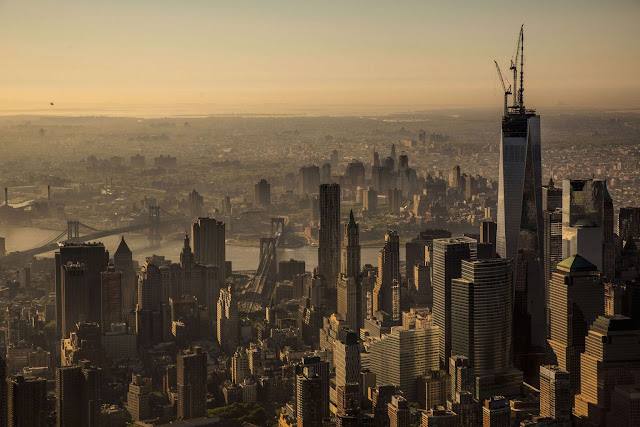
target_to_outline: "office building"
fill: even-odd
[[[461,260],[461,278],[451,280],[451,354],[468,356],[469,364],[475,375],[497,374],[508,370],[512,365],[512,261],[508,259],[485,259],[481,260]]]
[[[491,254],[489,258],[495,258],[496,254],[496,247],[497,225],[495,222],[489,221],[482,221],[480,225],[480,238],[479,243],[491,244]]]
[[[127,401],[125,406],[131,417],[135,421],[143,421],[151,417],[151,413],[150,403],[152,390],[152,383],[151,378],[144,378],[140,375],[136,374],[132,374],[132,379],[129,385],[127,396]],[[174,372],[174,382],[175,378],[176,372]],[[175,369],[175,365],[171,365]]]
[[[597,317],[604,313],[604,290],[597,267],[578,254],[559,263],[552,275],[550,286],[550,337],[548,341],[552,352],[552,362],[570,373],[573,395],[580,390],[580,354],[585,350],[585,340],[590,326]]]
[[[360,393],[360,384],[356,382],[348,383],[344,385],[336,385],[336,393],[337,397],[336,406],[336,414],[348,414],[357,413],[360,407],[361,394]]]
[[[330,184],[332,179],[332,167],[330,163],[324,163],[321,168],[320,171],[320,184]]]
[[[311,356],[304,356],[299,364],[295,366],[296,375],[302,375],[306,378],[316,375],[319,377],[320,385],[319,399],[315,399],[315,404],[320,407],[322,417],[330,417],[329,398],[329,362],[322,360],[320,356],[316,355]],[[299,392],[296,390],[296,396],[299,396]],[[321,401],[320,405],[316,404]]]
[[[477,240],[466,237],[459,237],[457,238],[433,239],[433,272],[432,277],[433,299],[433,310],[434,324],[439,327],[439,349],[440,365],[446,369],[448,360],[451,355],[451,327],[452,323],[451,316],[451,279],[462,277],[461,260],[476,259]]]
[[[549,293],[552,274],[558,263],[562,261],[563,250],[562,233],[562,211],[559,207],[552,211],[543,210],[543,219],[544,223],[543,228],[544,237],[543,238],[544,250],[545,296],[545,303],[547,326],[549,321]]]
[[[514,100],[514,105],[505,110],[502,122],[500,153],[496,243],[497,254],[502,258],[510,258],[514,260],[514,279],[515,283],[514,304],[514,335],[519,338],[515,345],[516,359],[519,366],[535,365],[525,360],[532,349],[545,347],[546,331],[545,324],[543,254],[541,153],[540,118],[534,111],[524,107],[522,80],[521,86],[518,90],[518,98]],[[536,367],[536,372],[531,372],[532,377],[538,375]]]
[[[612,393],[616,386],[634,384],[640,372],[640,331],[631,318],[616,315],[614,316],[600,316],[592,324],[585,342],[585,350],[580,356],[581,369],[580,394],[576,395],[573,412],[574,416],[595,425],[605,425],[606,415],[611,409]]]
[[[239,328],[238,325],[238,303],[233,291],[232,285],[229,285],[227,289],[221,289],[217,307],[217,336],[218,342],[222,349],[228,354],[233,354],[236,350],[238,343]]]
[[[544,213],[546,211],[551,212],[562,208],[562,188],[555,186],[553,179],[550,179],[548,185],[542,187],[542,209]]]
[[[482,409],[482,427],[511,427],[511,413],[509,401],[502,396],[495,396],[485,400]]]
[[[389,213],[396,214],[394,213],[399,213],[403,203],[402,192],[400,189],[393,187],[395,188],[389,188],[388,193],[388,207]]]
[[[194,346],[189,349],[179,352],[177,359],[177,388],[178,392],[177,415],[177,420],[186,420],[194,418],[204,417],[206,413],[207,381],[207,353],[203,351],[201,347]]]
[[[318,192],[318,187],[321,183],[320,182],[320,170],[318,166],[314,165],[310,165],[301,167],[299,171],[299,183],[298,190],[301,195],[312,194]]]
[[[103,332],[111,332],[111,324],[120,324],[123,320],[123,296],[122,292],[123,288],[122,283],[123,272],[117,271],[113,265],[109,265],[106,271],[101,273],[101,297],[102,303],[100,324],[102,328]]]
[[[360,282],[356,277],[347,277],[341,275],[338,285],[337,292],[337,311],[346,322],[349,328],[355,331],[359,331],[362,326],[363,321],[362,316],[362,298]]]
[[[56,413],[58,426],[75,426],[100,427],[102,376],[102,369],[92,367],[85,360],[81,365],[61,367],[56,369]]]
[[[640,425],[640,386],[636,384],[634,385],[620,385],[615,387],[611,395],[611,409],[607,415],[607,426],[622,427],[631,427]]]
[[[349,221],[344,228],[344,236],[342,250],[342,262],[341,271],[343,276],[358,278],[360,274],[361,260],[361,249],[359,239],[359,226],[355,221],[353,211],[350,211]]]
[[[337,339],[334,342],[333,359],[333,363],[335,367],[335,376],[336,386],[342,386],[348,383],[358,383],[360,378],[361,364],[360,344],[358,332],[343,328],[338,331]]]
[[[437,407],[439,408],[434,408],[422,413],[421,427],[457,427],[461,424],[458,423],[459,418],[457,414],[453,411],[445,409],[442,407]]]
[[[618,233],[620,238],[625,241],[629,240],[633,238],[640,239],[640,207],[622,207],[619,212],[618,221]]]
[[[56,272],[56,320],[58,337],[68,338],[68,333],[72,331],[71,320],[82,312],[85,316],[85,320],[99,322],[100,318],[101,296],[100,287],[101,279],[100,274],[107,269],[109,257],[102,243],[85,243],[81,244],[71,243],[63,243],[55,254]],[[66,293],[70,297],[82,305],[74,308],[74,303],[67,301],[63,293],[63,281],[66,273],[74,286],[81,287],[86,285],[87,289],[80,290],[81,295]],[[72,311],[67,316],[67,326],[63,335],[64,304]],[[64,269],[69,263],[77,266],[73,272]]]
[[[563,229],[563,257],[567,258],[576,254],[580,254],[598,267],[604,277],[614,278],[615,260],[613,212],[613,202],[607,188],[605,180],[593,179],[572,179],[563,181],[562,225]]]
[[[254,206],[257,207],[265,206],[266,207],[270,206],[271,202],[271,188],[269,184],[266,179],[262,179],[255,184],[254,199]]]
[[[19,375],[7,379],[7,427],[43,427],[48,426],[47,417],[48,413],[47,396],[47,381],[43,378],[27,378]]]
[[[378,192],[371,186],[364,190],[363,199],[363,209],[368,215],[372,216],[377,214],[377,208],[378,210],[377,204]]]
[[[569,427],[571,424],[572,400],[571,381],[570,374],[556,365],[542,365],[540,368],[540,417],[548,417],[554,419],[559,425],[563,425]]]
[[[435,408],[439,406],[446,406],[451,387],[450,378],[446,370],[433,370],[435,371],[430,371],[418,378],[418,402],[420,406],[426,409]]]
[[[393,289],[395,284],[399,284],[401,279],[400,274],[399,237],[395,230],[389,230],[385,236],[385,243],[383,249],[380,250],[378,256],[378,274],[375,286],[373,290],[373,312],[382,311],[393,316],[394,312],[394,293]],[[392,320],[399,321],[399,317]]]
[[[135,312],[137,301],[137,280],[136,265],[133,261],[133,255],[126,242],[123,235],[120,243],[113,257],[113,265],[116,271],[121,272],[121,289],[122,319],[133,329],[135,322]]]
[[[411,401],[417,401],[417,385],[416,378],[426,374],[430,371],[439,369],[438,349],[439,327],[425,325],[424,327],[407,330],[400,326],[391,327],[391,332],[372,342],[369,347],[369,368],[376,376],[377,385],[388,384],[393,384],[401,389],[405,398]]]
[[[280,280],[284,281],[288,280],[293,281],[296,276],[305,274],[306,269],[305,265],[305,261],[290,259],[287,261],[280,261],[278,264],[278,275]]]
[[[214,219],[206,217],[207,218],[199,218],[192,225],[191,234],[191,238],[193,246],[193,254],[194,262],[205,266],[212,265],[224,272],[226,259],[225,250],[225,223]]]
[[[335,288],[340,271],[340,249],[341,245],[340,238],[340,184],[321,184],[319,190],[319,197],[320,219],[318,246],[318,274],[324,276],[330,288]]]
[[[391,397],[391,401],[387,404],[389,421],[389,427],[410,427],[412,423],[411,422],[411,413],[408,405],[408,401],[404,397],[400,395],[395,395]]]
[[[324,418],[323,407],[317,403],[321,402],[325,399],[322,381],[319,375],[313,372],[312,368],[304,368],[303,371],[296,376],[296,418],[298,426],[307,427],[323,427],[322,419]],[[328,394],[326,398],[328,402]]]

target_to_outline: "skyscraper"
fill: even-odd
[[[113,265],[109,265],[107,270],[101,273],[101,297],[102,303],[100,324],[102,328],[103,332],[110,332],[112,324],[123,322],[123,305],[122,282],[123,272],[117,271]]]
[[[336,287],[337,282],[340,271],[340,184],[322,184],[319,188],[319,198],[320,218],[318,250],[318,274],[323,275],[327,281],[329,287]]]
[[[375,286],[373,292],[373,311],[383,311],[390,315],[393,315],[393,291],[394,283],[399,283],[401,279],[399,270],[400,266],[399,249],[399,237],[395,230],[389,230],[385,236],[385,243],[383,249],[380,250],[378,256],[378,274]],[[401,320],[398,318],[393,321]]]
[[[323,388],[321,378],[309,368],[304,368],[303,371],[296,376],[296,416],[298,425],[313,427],[322,427],[322,420],[324,416],[322,406],[318,403],[323,401]]]
[[[613,278],[615,274],[615,252],[613,240],[613,202],[607,188],[605,180],[593,179],[572,179],[563,181],[562,227],[563,239],[563,258],[567,258],[578,253],[598,267],[604,277]]]
[[[334,361],[336,380],[336,386],[343,386],[349,383],[358,383],[360,378],[361,362],[359,336],[357,332],[344,328],[338,331],[338,336],[334,343]]]
[[[80,366],[69,366],[56,369],[56,404],[57,426],[78,426],[99,427],[101,404],[102,370],[91,366],[86,361]]]
[[[304,406],[312,404],[310,403],[304,404],[304,402],[313,402],[314,407],[314,411],[319,408],[321,418],[329,417],[329,362],[321,360],[320,356],[305,356],[296,367],[296,372],[298,380],[301,375],[306,379],[310,379],[316,376],[319,380],[319,390],[317,395],[313,393],[312,400],[306,400],[304,397],[308,395],[302,390],[303,394],[303,408],[300,407],[300,395],[301,392],[299,380],[297,383],[296,396],[298,396],[297,407],[298,418],[300,418],[301,411],[307,411]],[[303,387],[308,384],[304,382]]]
[[[48,409],[47,404],[47,381],[43,378],[26,378],[19,375],[14,377],[7,379],[7,423],[8,427],[21,427],[25,426],[36,427],[44,427],[48,425],[47,420]]]
[[[75,264],[84,267],[85,282],[88,287],[86,290],[86,296],[89,306],[88,312],[84,313],[87,321],[91,321],[100,322],[100,316],[101,299],[100,284],[101,282],[100,273],[106,270],[108,263],[109,256],[102,243],[85,243],[81,244],[69,243],[60,244],[60,250],[55,254],[56,266],[56,315],[57,331],[58,337],[62,337],[63,313],[63,307],[65,302],[65,298],[62,293],[62,287],[64,271],[63,267],[69,263]],[[68,335],[63,337],[68,338]]]
[[[350,329],[357,331],[362,327],[362,300],[360,283],[357,277],[349,277],[341,275],[340,279],[337,285],[337,312],[343,317]]]
[[[376,380],[378,385],[390,383],[400,387],[405,397],[411,401],[416,401],[417,395],[417,385],[416,378],[428,372],[439,368],[438,343],[439,327],[426,325],[422,328],[410,329],[404,329],[400,326],[391,327],[391,332],[372,342],[369,348],[369,356],[370,370],[376,374]]]
[[[446,370],[448,360],[451,355],[451,280],[462,276],[461,260],[476,259],[477,240],[466,237],[451,238],[434,239],[433,244],[433,310],[434,324],[440,328],[439,339],[440,365]]]
[[[270,206],[271,202],[271,198],[270,185],[266,179],[262,179],[255,184],[254,199],[254,207],[266,206]]]
[[[451,353],[457,355],[463,355],[469,357],[469,364],[475,375],[497,374],[507,371],[512,365],[512,261],[508,259],[485,259],[481,260],[461,260],[461,278],[451,280]]]
[[[207,353],[203,351],[201,347],[194,346],[189,349],[179,352],[177,359],[177,387],[178,391],[177,418],[180,420],[186,420],[205,416],[206,411],[207,379]]]
[[[640,373],[640,332],[632,319],[622,316],[599,316],[592,325],[586,338],[585,351],[580,355],[581,371],[581,385],[580,394],[576,396],[573,415],[586,420],[593,425],[604,425],[605,417],[611,408],[611,394],[616,386],[621,385],[633,384]]]
[[[233,354],[236,350],[238,343],[238,304],[233,292],[232,285],[229,285],[227,289],[221,289],[217,305],[217,338],[219,344],[227,354]]]
[[[404,397],[400,395],[395,395],[391,397],[391,402],[389,402],[387,406],[388,407],[389,427],[411,427],[411,413],[408,405],[408,401]]]
[[[482,423],[483,427],[511,427],[511,413],[508,399],[502,396],[495,396],[486,400],[485,399],[482,409]]]
[[[361,259],[361,249],[359,239],[359,226],[355,221],[353,211],[351,209],[349,220],[344,229],[344,235],[342,251],[342,274],[347,277],[358,277],[360,273]]]
[[[534,111],[525,108],[523,94],[524,35],[521,29],[519,41],[520,55],[520,87],[514,89],[514,105],[506,109],[502,118],[502,126],[500,152],[497,226],[497,254],[502,258],[512,258],[514,262],[514,276],[515,286],[514,315],[515,335],[524,338],[516,348],[516,352],[529,351],[529,347],[544,347],[546,338],[544,296],[543,259],[543,243],[540,118]]]
[[[598,316],[604,313],[604,291],[597,268],[591,263],[580,255],[576,255],[559,263],[552,275],[550,286],[550,337],[548,341],[552,352],[552,362],[570,373],[571,389],[575,394],[580,388],[580,354],[585,350],[585,339],[590,325]]]
[[[620,210],[618,220],[618,231],[620,238],[626,241],[632,238],[640,239],[640,207],[622,207]]]
[[[206,217],[207,218],[200,218],[192,224],[192,240],[194,260],[196,263],[204,265],[213,265],[217,267],[222,271],[225,271],[225,223],[214,219]]]
[[[540,416],[553,418],[558,425],[571,426],[572,397],[570,373],[554,365],[542,365],[540,368]]]
[[[137,302],[137,277],[136,270],[134,266],[132,253],[125,241],[124,236],[122,236],[121,241],[113,257],[114,265],[115,270],[122,273],[121,283],[122,305],[122,312],[123,320],[131,327],[135,324],[134,314]]]

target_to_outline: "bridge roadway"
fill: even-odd
[[[62,239],[67,234],[67,230],[64,231],[49,242],[41,246],[23,251],[18,251],[10,253],[0,259],[0,266],[5,266],[23,259],[30,259],[34,256],[55,250],[59,248],[59,243],[69,241],[76,243],[81,243],[96,240],[108,236],[122,234],[129,232],[141,230],[146,228],[150,228],[150,223],[140,222],[127,226],[109,230],[101,230],[82,236],[74,237],[72,240]],[[183,218],[170,218],[160,221],[161,225],[183,221]]]

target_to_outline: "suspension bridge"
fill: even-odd
[[[281,245],[286,227],[290,220],[286,217],[279,217],[271,218],[271,237],[260,237],[260,262],[256,273],[248,284],[247,291],[251,294],[251,298],[247,305],[247,311],[251,312],[269,304],[274,291],[277,277],[277,264],[276,249]]]
[[[9,266],[17,264],[24,260],[28,260],[37,255],[58,249],[60,243],[72,242],[73,243],[81,243],[96,240],[108,236],[122,234],[129,232],[149,229],[148,239],[153,244],[157,244],[162,238],[160,231],[161,224],[162,225],[186,221],[184,217],[169,213],[159,206],[150,206],[147,212],[140,215],[136,218],[128,225],[107,230],[100,230],[85,224],[77,220],[69,220],[65,229],[54,236],[46,239],[35,247],[24,251],[18,251],[10,253],[0,259],[0,266]],[[81,235],[81,231],[86,232]]]

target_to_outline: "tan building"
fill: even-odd
[[[571,415],[572,401],[570,373],[554,365],[544,365],[540,367],[540,417],[549,417],[555,419],[560,426],[563,423],[569,426],[571,425]]]
[[[450,377],[445,370],[434,370],[428,372],[420,377],[418,380],[418,403],[426,409],[431,409],[436,408],[439,406],[446,406],[451,386],[450,383]]]

